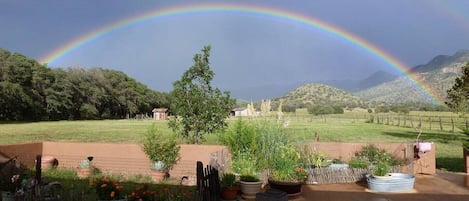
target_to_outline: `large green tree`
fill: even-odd
[[[463,67],[462,68],[462,75],[459,77],[455,79],[455,83],[451,89],[447,90],[447,97],[448,101],[446,103],[450,109],[451,108],[454,112],[465,114],[469,111],[469,63],[468,63]]]
[[[171,112],[177,117],[170,119],[169,125],[174,131],[179,133],[191,143],[197,144],[201,142],[204,134],[213,132],[226,127],[226,119],[229,115],[232,108],[234,107],[235,101],[230,98],[230,93],[226,91],[222,93],[219,89],[211,86],[211,81],[214,77],[214,73],[210,68],[209,56],[211,47],[206,45],[202,50],[202,53],[196,54],[193,59],[195,64],[184,72],[181,79],[173,83],[173,90],[171,93],[173,103],[171,107]]]

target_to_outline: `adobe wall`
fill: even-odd
[[[37,143],[6,145],[0,145],[0,151],[12,157],[17,156],[23,163],[29,167],[34,167],[34,163],[36,155],[51,156],[57,159],[59,168],[73,168],[77,167],[80,161],[85,159],[89,156],[94,156],[93,164],[104,172],[118,174],[131,174],[150,175],[150,161],[142,150],[139,144],[92,143],[52,142],[44,142],[42,143]],[[218,164],[224,164],[230,158],[228,149],[224,146],[216,145],[181,145],[180,153],[181,157],[179,161],[170,172],[172,178],[178,178],[185,175],[195,176],[196,166],[196,161],[202,161],[204,165],[208,165],[212,154],[218,155]],[[436,173],[435,146],[433,143],[431,151],[419,154],[420,159],[413,159],[413,145],[404,143],[374,143],[377,147],[384,148],[394,155],[399,157],[412,159],[413,163],[406,168],[405,172],[432,174]],[[344,161],[348,161],[356,152],[369,143],[326,142],[316,142],[309,145],[318,151],[326,153],[331,158],[338,158]]]
[[[11,158],[17,156],[20,161],[25,165],[28,167],[34,167],[35,165],[36,156],[42,153],[42,143],[38,142],[38,143],[17,144],[5,145],[1,145],[0,148],[0,152],[1,152],[5,154]]]
[[[150,161],[143,151],[141,145],[137,144],[94,143],[78,143],[56,142],[43,142],[43,156],[54,156],[60,162],[58,167],[69,168],[73,168],[77,167],[80,161],[85,159],[89,156],[94,156],[93,165],[102,171],[107,173],[124,174],[135,174],[150,175]],[[219,152],[227,152],[225,146],[211,145],[181,145],[180,154],[181,158],[170,172],[171,175],[177,178],[186,175],[195,175],[196,167],[196,161],[201,161],[205,164],[209,163],[211,154]]]

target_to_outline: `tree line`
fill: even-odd
[[[97,68],[84,68],[78,67],[64,68],[50,68],[20,54],[11,52],[0,48],[0,121],[25,121],[58,120],[105,119],[122,119],[140,113],[149,113],[154,107],[169,107],[170,99],[168,94],[155,91],[151,89],[120,71]]]

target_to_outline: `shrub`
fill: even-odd
[[[236,176],[232,173],[224,173],[222,176],[220,183],[221,186],[226,187],[230,187],[235,185],[236,183]]]
[[[148,157],[154,162],[162,161],[166,169],[171,169],[174,164],[179,160],[179,153],[180,147],[176,141],[175,136],[171,136],[165,135],[157,129],[157,126],[153,123],[148,129],[144,137],[143,146],[143,150]]]
[[[349,164],[348,162],[350,168],[362,168],[360,169],[368,168],[369,164],[368,160],[360,158],[352,158],[349,162]]]

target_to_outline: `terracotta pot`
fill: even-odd
[[[245,199],[254,199],[257,193],[261,192],[262,187],[262,183],[261,181],[255,182],[250,182],[240,181],[240,188],[242,193],[242,197]]]
[[[269,180],[271,179],[268,180],[270,188],[277,189],[283,191],[287,193],[289,199],[293,199],[297,198],[301,195],[302,191],[301,190],[303,184],[304,183],[299,181],[295,182],[288,182]]]
[[[165,171],[155,170],[151,170],[151,175],[153,182],[157,182],[157,183],[162,181],[163,180],[164,180],[166,173]]]
[[[93,173],[94,172],[92,168],[82,168],[78,167],[77,169],[76,167],[77,176],[82,179],[90,177]]]
[[[236,200],[236,198],[239,188],[238,186],[231,186],[227,187],[222,187],[221,190],[221,195],[222,199],[227,200]]]

